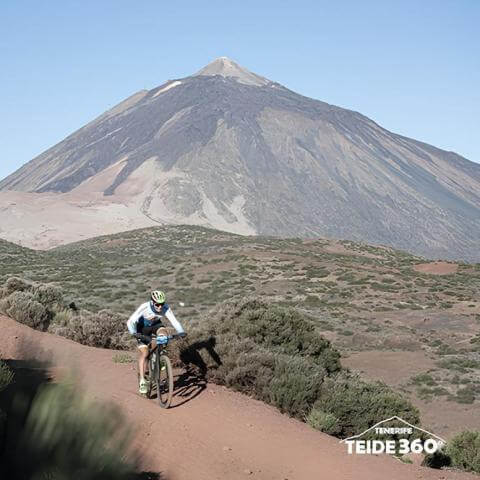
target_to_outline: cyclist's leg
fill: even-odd
[[[139,383],[139,390],[141,394],[145,394],[147,391],[147,387],[145,377],[145,373],[147,362],[148,352],[149,345],[143,340],[138,339],[138,348],[139,354],[138,361]],[[139,332],[140,333],[145,334],[149,333],[144,331],[143,327]]]
[[[148,345],[142,344],[138,346],[139,354],[138,363],[140,378],[140,382],[144,381],[146,367],[148,354]]]
[[[168,336],[168,332],[166,328],[161,324],[160,324],[157,326],[153,327],[153,331],[151,332],[155,335],[152,335],[152,348],[155,348],[156,346],[156,337],[161,335]]]

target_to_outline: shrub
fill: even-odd
[[[384,384],[363,382],[358,377],[341,371],[338,353],[329,342],[316,332],[309,317],[291,309],[285,309],[256,300],[229,301],[212,310],[200,324],[189,332],[189,346],[180,349],[179,356],[184,363],[196,365],[209,381],[225,385],[273,405],[283,412],[300,419],[308,419],[312,426],[332,434],[346,436],[360,432],[393,415],[398,415],[408,421],[418,424],[418,412],[409,402],[393,392]]]
[[[422,462],[422,466],[425,466],[431,468],[440,469],[444,467],[447,467],[451,466],[451,458],[441,449],[436,451],[432,454],[426,454]]]
[[[409,401],[393,391],[387,386],[379,382],[369,383],[361,380],[359,376],[346,372],[342,372],[334,377],[326,379],[321,388],[320,395],[313,408],[319,411],[331,414],[339,420],[339,429],[338,434],[343,438],[359,433],[369,428],[378,422],[395,415],[410,423],[419,424],[419,412]]]
[[[115,363],[130,363],[134,362],[134,360],[131,355],[130,355],[126,353],[117,353],[119,354],[115,354],[112,358],[112,361]]]
[[[9,296],[12,293],[18,291],[24,291],[30,289],[30,284],[23,280],[17,277],[9,277],[6,281],[3,287],[0,292],[0,298]]]
[[[412,377],[412,383],[419,385],[424,384],[429,386],[433,386],[437,385],[437,383],[433,377],[430,374],[426,373],[422,373],[420,374],[416,374],[418,375]]]
[[[322,368],[303,358],[297,358],[283,355],[277,357],[275,366],[274,375],[269,386],[269,403],[277,407],[281,412],[285,412],[292,416],[303,419],[310,410],[320,393],[320,389],[327,372]]]
[[[73,478],[81,480],[133,479],[137,461],[130,446],[132,431],[123,418],[119,409],[112,405],[103,405],[89,401],[71,384],[66,383],[54,385],[43,385],[26,412],[26,422],[21,432],[16,451],[22,454],[8,456],[5,467],[15,473],[20,478]]]
[[[226,302],[210,312],[207,319],[189,333],[189,346],[180,350],[179,355],[183,362],[196,365],[209,381],[225,385],[273,405],[292,416],[302,419],[308,413],[319,394],[322,382],[329,373],[340,369],[339,353],[331,347],[329,342],[316,332],[310,319],[297,311],[274,306],[257,300]]]
[[[339,424],[339,420],[333,414],[325,412],[316,408],[312,408],[309,414],[306,418],[306,422],[311,426],[316,429],[330,435],[337,435],[341,429]]]
[[[270,352],[260,350],[258,351],[249,353],[245,352],[239,352],[237,356],[234,355],[221,358],[226,358],[226,363],[222,363],[221,368],[216,370],[214,376],[208,377],[213,381],[225,385],[243,393],[250,395],[264,401],[268,402],[271,382],[274,376],[275,362],[275,355]]]
[[[94,313],[85,310],[78,313],[61,313],[55,317],[55,321],[49,326],[49,331],[73,340],[84,345],[103,348],[122,349],[129,349],[134,343],[126,330],[126,325],[125,320],[120,314],[104,310]]]
[[[293,309],[278,307],[259,300],[238,300],[236,301],[227,301],[209,313],[203,324],[203,333],[219,336],[229,333],[235,338],[247,339],[255,344],[273,352],[305,357],[317,364],[325,368],[329,374],[340,370],[339,352],[331,346],[330,342],[316,332],[313,321],[307,316]]]
[[[71,309],[65,308],[62,291],[59,287],[49,284],[32,284],[15,277],[10,277],[2,289],[2,297],[0,301],[0,310],[14,319],[35,329],[44,330],[66,337],[85,345],[106,348],[127,349],[135,344],[126,330],[125,319],[119,314],[103,310],[97,313],[92,313],[86,310],[79,312],[73,302],[69,305]]]
[[[45,306],[35,300],[34,295],[29,292],[21,291],[15,291],[6,298],[7,307],[5,311],[6,314],[17,321],[35,329],[43,330],[47,329],[50,316],[48,311]]]
[[[446,453],[450,458],[453,466],[459,468],[469,471],[480,473],[480,432],[476,431],[464,431],[454,437],[451,441],[447,443],[446,449]]]
[[[13,373],[6,363],[4,361],[0,360],[0,392],[6,388],[11,382],[13,378]]]
[[[62,304],[63,300],[63,296],[62,291],[59,287],[53,285],[45,284],[40,284],[33,287],[32,290],[35,300],[36,300],[43,305],[51,309]]]
[[[467,386],[463,388],[460,388],[457,392],[456,396],[454,398],[458,403],[469,404],[473,403],[475,400],[475,393],[474,389],[470,386]]]
[[[54,324],[58,326],[66,326],[71,322],[74,315],[75,315],[75,311],[71,309],[63,308],[60,309],[55,311],[55,314],[51,322],[51,325]],[[50,329],[52,327],[49,327],[49,331]]]
[[[0,292],[0,311],[18,321],[36,329],[46,330],[50,321],[54,316],[56,311],[62,308],[63,296],[60,288],[49,284],[33,284],[16,277],[10,277],[5,283]]]

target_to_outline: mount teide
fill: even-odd
[[[252,234],[336,237],[392,246],[428,256],[480,261],[480,166],[458,155],[387,131],[363,115],[299,95],[222,57],[208,65],[193,76],[172,80],[154,89],[136,93],[25,165],[0,183],[0,197],[3,207],[0,217],[0,237],[40,246],[42,238],[49,238],[49,245],[155,223],[176,223],[199,224],[243,234]],[[32,218],[28,237],[14,219],[24,223]],[[76,233],[62,237],[59,232],[69,230]]]

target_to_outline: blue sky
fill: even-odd
[[[281,1],[150,1],[100,0],[62,1],[2,0],[0,4],[0,179],[126,97],[143,88],[153,88],[167,80],[192,74],[216,57],[227,56],[253,71],[281,83],[302,94],[361,112],[389,130],[456,152],[480,163],[479,119],[480,107],[480,0],[445,0]]]

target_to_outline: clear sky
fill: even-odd
[[[361,112],[389,130],[456,152],[480,163],[480,0],[377,0],[297,1],[137,0],[0,0],[0,179],[131,94],[143,88],[150,89],[170,79],[190,75],[218,56],[228,56],[245,67],[305,95]]]

